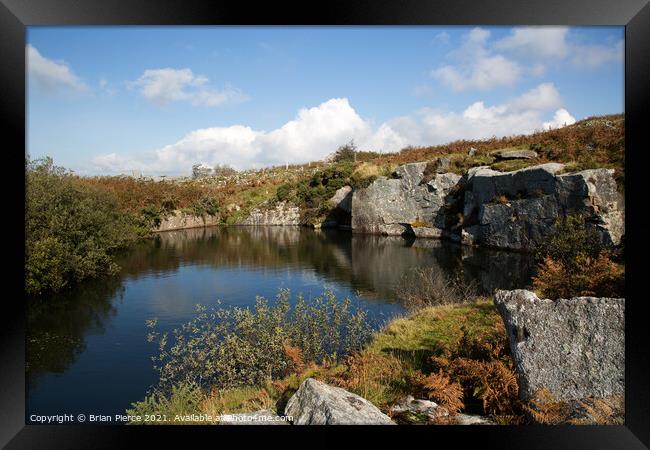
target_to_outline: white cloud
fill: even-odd
[[[474,62],[472,66],[460,70],[450,65],[444,66],[433,71],[432,75],[451,87],[455,91],[462,91],[470,89],[474,89],[485,90],[500,86],[509,86],[515,84],[521,76],[521,69],[517,63],[502,56],[498,55],[489,57],[478,57]]]
[[[62,93],[79,93],[88,91],[88,86],[75,74],[65,62],[61,61],[54,61],[42,56],[40,52],[29,43],[26,48],[27,54],[27,68],[30,80],[34,82],[36,86],[51,94]]]
[[[476,101],[460,112],[440,110],[425,108],[413,114],[388,121],[393,131],[410,145],[436,145],[459,139],[478,139],[519,134],[526,134],[543,128],[545,123],[543,119],[544,115],[560,106],[562,101],[557,89],[551,83],[545,83],[502,104],[487,105],[482,101]],[[570,119],[561,113],[558,121],[570,123]]]
[[[570,50],[566,40],[568,29],[567,27],[560,27],[544,26],[540,27],[518,27],[513,29],[510,35],[494,43],[495,50],[510,50],[529,57],[554,58],[563,58],[567,56]]]
[[[200,162],[213,166],[218,163],[226,163],[238,168],[246,168],[288,163],[301,163],[320,159],[351,139],[361,143],[372,137],[372,125],[360,117],[345,98],[329,100],[315,107],[301,109],[295,118],[277,129],[269,131],[256,130],[242,125],[209,128],[192,131],[175,143],[163,147],[154,151],[152,156],[146,164],[120,157],[114,154],[97,157],[93,161],[96,167],[107,172],[129,171],[141,167],[147,167],[148,171],[161,173],[188,172],[191,165]],[[395,139],[386,128],[380,128],[386,140]],[[372,144],[381,147],[382,143],[375,138]]]
[[[409,115],[395,118],[377,125],[359,116],[346,98],[331,99],[315,107],[301,109],[294,118],[275,130],[264,131],[241,125],[208,128],[192,131],[178,141],[153,151],[146,160],[135,160],[113,153],[96,157],[92,162],[96,170],[106,173],[116,173],[140,170],[146,173],[189,173],[193,164],[202,163],[213,166],[219,163],[229,164],[239,169],[288,163],[302,163],[321,159],[349,140],[354,139],[360,149],[386,152],[399,150],[409,145],[436,145],[459,139],[476,139],[529,133],[547,126],[556,127],[576,121],[565,109],[558,109],[562,104],[562,100],[554,84],[545,83],[502,104],[488,105],[478,100],[459,112],[426,108]],[[544,122],[544,116],[556,109],[552,122]]]
[[[227,103],[235,103],[244,101],[249,98],[237,88],[227,86],[220,91],[207,86],[208,79],[200,75],[196,75],[188,68],[182,69],[164,68],[162,69],[151,69],[145,70],[138,80],[129,83],[130,88],[139,88],[142,95],[154,104],[161,106],[178,101],[187,101],[194,105],[214,107]]]
[[[569,62],[577,67],[591,69],[613,62],[623,60],[623,40],[619,41],[614,44],[579,44],[574,41],[581,39],[579,33],[570,33],[569,27],[542,26],[544,27],[516,27],[505,37],[495,41],[490,40],[491,34],[489,30],[477,27],[465,34],[461,45],[447,54],[448,62],[431,71],[432,76],[455,91],[479,90],[483,91],[498,87],[515,85],[526,75],[537,77],[543,76],[550,65]]]
[[[521,78],[522,70],[518,63],[501,55],[493,54],[486,44],[491,32],[477,27],[472,30],[465,36],[463,45],[458,49],[450,53],[449,57],[458,61],[455,65],[445,65],[432,71],[431,75],[450,87],[455,91],[463,91],[471,89],[485,90],[500,86],[512,86]]]
[[[576,122],[576,120],[566,109],[562,108],[556,111],[553,118],[550,122],[544,122],[543,127],[545,130],[559,128],[568,125],[570,125]]]
[[[529,110],[529,109],[542,111],[554,109],[558,107],[562,104],[562,98],[553,83],[543,83],[518,97],[509,103],[509,109],[516,111]]]
[[[591,45],[575,46],[571,63],[579,67],[596,68],[608,63],[623,61],[624,55],[624,44],[622,39],[612,46],[598,45]]]
[[[569,60],[577,67],[591,69],[596,68],[608,63],[623,60],[624,46],[623,39],[609,45],[601,44],[582,44],[574,42],[577,36],[570,34],[568,27],[545,27],[518,27],[513,29],[510,35],[494,43],[494,50],[507,51],[527,59],[543,59],[554,58],[558,60]]]
[[[442,31],[444,32],[437,33],[432,40],[433,45],[434,44],[446,44],[448,43],[450,39],[450,35],[446,32]]]

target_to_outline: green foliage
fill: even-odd
[[[83,279],[113,274],[119,269],[113,260],[113,253],[145,233],[141,223],[132,216],[118,211],[115,197],[106,191],[77,184],[74,176],[60,167],[55,166],[50,158],[26,162],[26,281],[26,291],[30,294],[41,294],[48,291],[57,291]]]
[[[289,198],[292,192],[292,185],[286,183],[279,186],[276,191],[276,196],[279,201],[287,201]]]
[[[215,198],[211,197],[204,197],[194,203],[191,208],[194,214],[198,216],[203,216],[207,215],[214,216],[218,214],[219,210],[219,206],[218,202]]]
[[[583,216],[570,216],[556,220],[554,233],[540,247],[537,252],[537,257],[540,261],[536,275],[533,280],[533,285],[543,296],[554,299],[580,296],[624,297],[625,272],[624,266],[615,262],[611,257],[610,252],[602,243],[597,232],[586,224]]]
[[[596,258],[604,248],[597,231],[593,228],[586,225],[584,217],[580,215],[570,215],[557,219],[555,225],[554,232],[538,247],[536,256],[539,260],[548,257],[565,265],[570,266],[574,266],[579,256]]]
[[[140,209],[140,213],[141,219],[145,226],[151,228],[155,228],[159,227],[162,220],[162,215],[164,211],[160,208],[153,205],[149,205]]]
[[[128,415],[145,417],[147,415],[153,415],[162,417],[166,416],[167,423],[176,423],[173,418],[177,415],[187,415],[195,413],[199,413],[204,395],[203,391],[195,384],[191,383],[181,383],[172,387],[168,396],[155,390],[149,394],[141,401],[132,403],[131,408],[126,411]],[[143,421],[133,424],[161,424],[164,422],[150,421]]]
[[[335,153],[334,158],[333,157],[334,162],[356,162],[356,155],[357,149],[352,139],[350,142],[344,145],[339,147]]]
[[[310,178],[294,183],[286,183],[277,187],[275,198],[276,201],[289,201],[295,204],[301,208],[304,223],[325,216],[329,212],[330,208],[327,202],[335,193],[337,190],[346,185],[356,186],[359,182],[354,175],[354,167],[352,163],[348,162],[341,163],[329,166],[314,173]]]
[[[508,172],[518,170],[534,165],[538,164],[538,161],[533,159],[529,160],[525,159],[514,159],[512,160],[508,160],[500,161],[495,163],[490,166],[493,170],[504,172]]]
[[[258,386],[267,380],[280,378],[287,375],[293,365],[292,360],[285,350],[286,345],[299,349],[303,359],[311,362],[335,361],[342,356],[360,349],[370,336],[365,311],[352,309],[350,300],[338,301],[330,291],[308,303],[300,295],[291,308],[289,290],[281,290],[274,305],[269,305],[265,299],[258,297],[254,308],[211,309],[198,305],[196,317],[169,334],[156,332],[156,320],[149,321],[148,326],[152,329],[148,340],[158,343],[160,354],[154,359],[156,368],[160,374],[160,388],[164,390],[183,382],[195,383],[202,387],[231,388],[245,386]]]

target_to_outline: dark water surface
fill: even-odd
[[[292,295],[302,292],[307,300],[320,295],[328,288],[340,298],[347,297],[368,311],[370,319],[377,325],[404,311],[395,298],[394,289],[401,276],[410,268],[432,266],[449,273],[461,273],[467,281],[474,280],[485,294],[495,289],[522,287],[529,284],[533,266],[529,256],[515,253],[470,248],[435,240],[353,235],[343,231],[320,231],[289,227],[212,227],[161,233],[154,239],[136,245],[120,257],[121,275],[110,280],[86,282],[72,291],[29,303],[27,322],[27,420],[32,415],[74,414],[122,414],[132,401],[141,400],[149,387],[157,382],[150,357],[156,353],[156,346],[147,342],[145,319],[157,318],[161,329],[172,329],[192,318],[196,304],[212,305],[219,299],[222,305],[253,306],[257,294],[273,300],[279,288],[291,288]]]

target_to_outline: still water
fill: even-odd
[[[151,360],[157,346],[147,342],[146,319],[157,318],[161,329],[172,329],[193,318],[196,304],[213,305],[218,299],[222,305],[253,306],[257,294],[272,300],[280,288],[289,288],[293,294],[301,293],[308,299],[321,295],[328,288],[340,298],[350,297],[355,305],[367,310],[370,319],[376,327],[404,311],[395,297],[394,289],[400,278],[409,268],[431,266],[448,273],[461,274],[468,281],[474,280],[484,294],[494,289],[523,287],[529,284],[533,266],[530,257],[516,253],[470,248],[436,240],[354,235],[343,231],[325,231],[288,227],[212,227],[162,233],[133,247],[120,256],[121,274],[109,280],[87,282],[66,293],[59,294],[29,304],[27,322],[27,420],[33,414],[99,414],[112,415],[124,413],[133,401],[141,400],[149,387],[157,383]]]

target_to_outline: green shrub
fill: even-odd
[[[196,317],[169,334],[156,331],[156,320],[147,321],[151,331],[149,341],[158,343],[160,354],[154,359],[156,368],[160,374],[160,389],[165,390],[179,383],[189,382],[204,387],[229,388],[260,385],[267,380],[281,378],[291,371],[293,364],[292,360],[285,350],[287,345],[298,348],[305,362],[335,361],[347,354],[360,349],[371,335],[364,310],[352,310],[350,300],[338,301],[330,291],[308,303],[300,295],[292,308],[290,304],[290,294],[288,290],[281,290],[274,305],[270,306],[265,299],[258,297],[254,308],[211,309],[198,305]]]
[[[207,215],[214,216],[218,214],[219,210],[219,206],[218,202],[215,198],[211,197],[204,197],[192,204],[192,209],[195,215],[199,216],[203,216]]]
[[[132,403],[131,408],[126,411],[128,415],[144,417],[154,415],[161,419],[166,418],[166,422],[150,421],[133,422],[133,424],[161,424],[163,423],[176,424],[180,423],[173,421],[176,415],[184,415],[197,414],[201,412],[201,406],[205,396],[204,392],[195,384],[191,383],[181,383],[172,387],[168,396],[155,390],[150,393],[141,401]]]
[[[552,299],[582,296],[615,297],[624,297],[625,272],[624,266],[613,261],[610,251],[603,245],[596,230],[587,226],[583,216],[570,216],[556,220],[554,233],[538,248],[537,255],[539,261],[537,273],[533,280],[533,286],[542,295]]]
[[[356,155],[357,149],[352,139],[350,142],[344,145],[339,147],[335,153],[334,158],[333,157],[334,162],[352,162],[356,161]]]
[[[117,211],[115,197],[106,191],[76,183],[73,175],[62,168],[54,166],[51,158],[26,162],[26,234],[25,287],[27,293],[36,295],[51,291],[57,291],[83,279],[113,274],[119,269],[113,259],[114,252],[132,242],[146,232],[141,224],[134,216]]]
[[[276,197],[278,201],[287,201],[289,198],[292,192],[292,186],[289,184],[283,184],[278,187],[276,191]]]
[[[542,242],[536,252],[537,259],[541,260],[548,257],[565,265],[570,266],[575,264],[579,256],[584,256],[592,258],[596,258],[604,248],[599,236],[597,232],[594,228],[587,226],[584,217],[580,215],[569,215],[557,219],[555,223],[553,231],[549,238]]]

